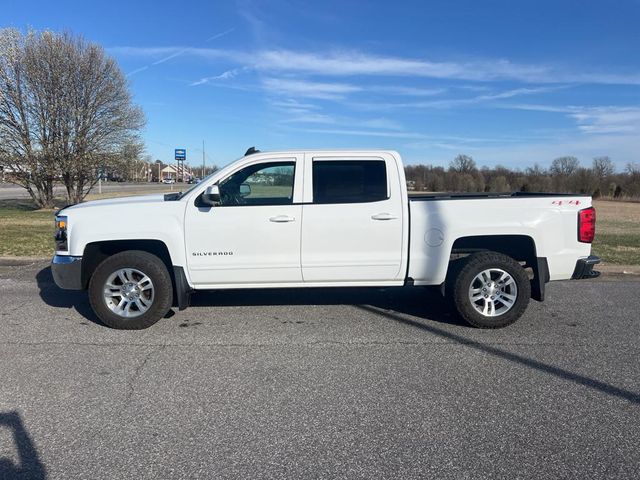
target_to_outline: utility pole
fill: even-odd
[[[201,178],[202,180],[205,176],[205,144],[203,139],[202,157],[202,173]]]

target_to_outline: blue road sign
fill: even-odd
[[[175,160],[186,160],[186,149],[175,149]]]

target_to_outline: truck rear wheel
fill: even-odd
[[[92,276],[89,285],[89,300],[94,311],[101,321],[110,327],[118,329],[142,329],[150,327],[163,317],[171,308],[173,297],[172,280],[163,261],[148,252],[131,250],[118,253],[109,257],[99,264]]]
[[[521,317],[528,305],[531,294],[531,288],[530,281],[523,267],[511,257],[495,252],[481,252],[469,256],[464,259],[461,266],[451,279],[447,289],[456,311],[463,319],[472,325],[481,328],[501,328],[511,324]]]

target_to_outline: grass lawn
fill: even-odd
[[[35,210],[29,200],[0,201],[0,256],[50,256],[53,251],[54,217],[53,210]],[[601,257],[606,264],[631,265],[640,265],[640,203],[604,201],[594,201],[597,212],[597,229],[596,238],[593,244],[593,253]],[[101,195],[93,195],[88,199],[103,198],[125,195],[121,192],[112,192]],[[127,191],[126,195],[132,195],[136,193],[150,193],[146,191],[136,192]],[[260,194],[256,190],[253,194]]]
[[[54,243],[53,239],[54,231],[54,210],[35,210],[30,201],[20,201],[12,200],[0,202],[0,256],[47,256],[53,254]]]
[[[597,216],[596,227],[596,235],[592,249],[593,253],[601,257],[606,264],[632,265],[640,265],[640,203],[609,201],[594,201]]]

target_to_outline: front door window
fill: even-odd
[[[265,205],[289,205],[293,203],[293,195],[295,166],[295,162],[273,162],[250,165],[236,172],[220,182],[219,186],[220,192],[220,206]]]

